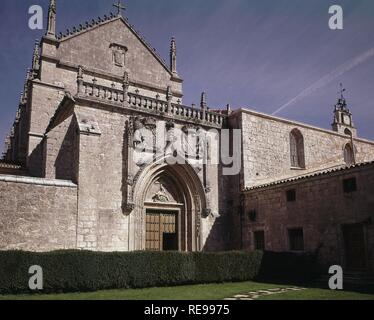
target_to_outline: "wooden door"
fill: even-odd
[[[354,270],[360,270],[365,269],[367,265],[366,256],[366,250],[365,237],[363,225],[359,224],[354,224],[350,225],[343,226],[343,231],[345,250],[345,254],[346,268]]]
[[[177,220],[177,213],[172,211],[147,211],[146,218],[146,250],[163,251],[178,250],[178,243]]]

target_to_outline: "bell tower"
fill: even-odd
[[[346,100],[343,94],[347,89],[344,89],[342,84],[340,84],[340,92],[339,90],[340,97],[334,109],[334,121],[332,127],[333,131],[343,134],[349,135],[353,137],[357,137],[357,130],[354,125],[352,117],[352,114],[348,108]]]

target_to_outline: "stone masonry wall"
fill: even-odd
[[[79,205],[78,228],[78,248],[103,251],[128,251],[128,217],[122,213],[122,195],[123,175],[123,162],[124,135],[126,116],[118,113],[85,107],[78,107],[79,113],[97,121],[102,135],[80,135],[79,156]]]
[[[297,228],[303,228],[304,236],[304,246],[306,251],[315,251],[322,245],[320,252],[320,260],[324,265],[329,266],[334,264],[345,265],[344,244],[342,226],[348,224],[363,223],[365,228],[369,268],[374,272],[374,196],[372,190],[374,190],[374,164],[372,164],[341,171],[269,187],[252,190],[245,193],[245,203],[242,221],[242,248],[254,250],[254,237],[253,232],[263,230],[265,234],[265,249],[273,251],[289,251],[288,229]],[[356,177],[357,185],[357,191],[352,193],[343,193],[343,179]],[[286,190],[296,189],[296,202],[286,202]],[[256,221],[250,221],[249,212],[256,210]]]
[[[0,250],[47,251],[61,249],[76,249],[76,244],[77,196],[77,187],[70,182],[35,178],[19,177],[0,175]]]
[[[240,129],[242,129],[243,159],[243,171],[241,179],[241,187],[243,188],[261,184],[279,179],[283,177],[297,176],[310,172],[344,164],[344,148],[347,143],[350,143],[350,137],[338,134],[309,126],[264,115],[255,112],[243,110],[245,111],[238,112]],[[305,161],[306,166],[305,170],[292,169],[290,159],[290,132],[296,128],[300,131],[304,139]],[[357,162],[370,161],[374,159],[374,142],[371,142],[359,139],[355,139],[354,143],[356,151],[356,158]]]
[[[46,129],[58,106],[64,96],[64,91],[60,88],[43,84],[35,80],[32,85],[32,99],[29,114],[30,112],[29,127],[28,158],[27,165],[31,174],[35,176],[42,177],[43,149],[42,142]]]
[[[73,180],[71,181],[77,182],[76,162],[76,155],[78,152],[78,146],[76,130],[76,124],[72,116],[71,116],[50,131],[46,136],[43,147],[44,155],[44,177],[52,179]]]

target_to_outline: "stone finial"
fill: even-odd
[[[56,6],[56,0],[51,0],[50,2],[48,14],[47,30],[46,35],[51,38],[56,39],[56,11],[57,13]]]
[[[77,78],[79,80],[83,80],[83,75],[84,71],[83,66],[79,65],[78,67]]]
[[[176,62],[177,57],[176,46],[176,42],[174,36],[171,40],[170,51],[170,68],[171,72],[175,75],[177,75]]]
[[[24,104],[24,92],[21,92],[19,102],[20,105]]]
[[[26,74],[25,81],[25,86],[27,83],[31,78],[31,71],[28,67]]]
[[[127,100],[127,95],[130,83],[129,79],[129,75],[127,71],[124,71],[124,73],[122,79],[122,83],[124,99],[125,103]]]
[[[228,103],[226,107],[227,109],[227,114],[230,115],[232,111],[230,103],[229,105]]]
[[[39,45],[39,41],[37,40],[36,39],[35,43],[33,55],[32,66],[33,76],[36,77],[39,71],[40,67],[40,60]]]
[[[166,96],[167,101],[171,101],[173,96],[172,90],[170,85],[169,87],[168,85],[167,89]]]
[[[83,92],[83,83],[84,77],[83,79],[84,71],[84,70],[82,66],[80,65],[78,66],[77,77],[78,93],[78,94]]]
[[[168,108],[167,112],[170,114],[171,113],[172,103],[173,94],[172,91],[171,86],[168,86],[167,89],[166,96]]]
[[[207,97],[205,92],[202,92],[201,97],[201,102],[200,104],[202,109],[206,109],[207,107]]]
[[[126,71],[125,70],[122,78],[123,83],[127,85],[129,85],[129,73]]]
[[[30,69],[27,69],[27,71],[24,85],[24,89],[21,95],[20,102],[21,104],[25,104],[27,103],[28,89],[28,83],[31,78],[31,73]]]
[[[32,79],[32,74],[30,69],[28,67],[26,74],[25,80],[24,87],[25,88],[24,93],[27,93],[28,83],[28,81]]]

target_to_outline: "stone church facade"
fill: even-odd
[[[361,226],[365,256],[365,268],[374,270],[374,229],[371,223],[374,206],[374,199],[371,193],[373,182],[374,142],[359,138],[345,99],[342,95],[334,109],[334,121],[331,131],[243,109],[231,110],[230,106],[223,110],[210,108],[204,92],[199,106],[183,106],[183,81],[177,71],[177,51],[175,39],[171,40],[169,64],[165,63],[152,47],[141,37],[121,14],[105,16],[60,35],[56,34],[56,2],[51,0],[46,35],[35,45],[31,69],[27,75],[17,114],[0,167],[0,250],[13,249],[39,251],[62,249],[84,249],[102,251],[165,250],[198,251],[241,249],[263,249],[279,251],[320,251],[324,261],[345,261],[348,252],[344,247],[346,225]],[[339,184],[356,177],[358,192],[342,193],[343,200],[339,199]],[[352,228],[350,248],[361,245],[357,229]],[[297,202],[288,200],[283,197],[297,198]]]

